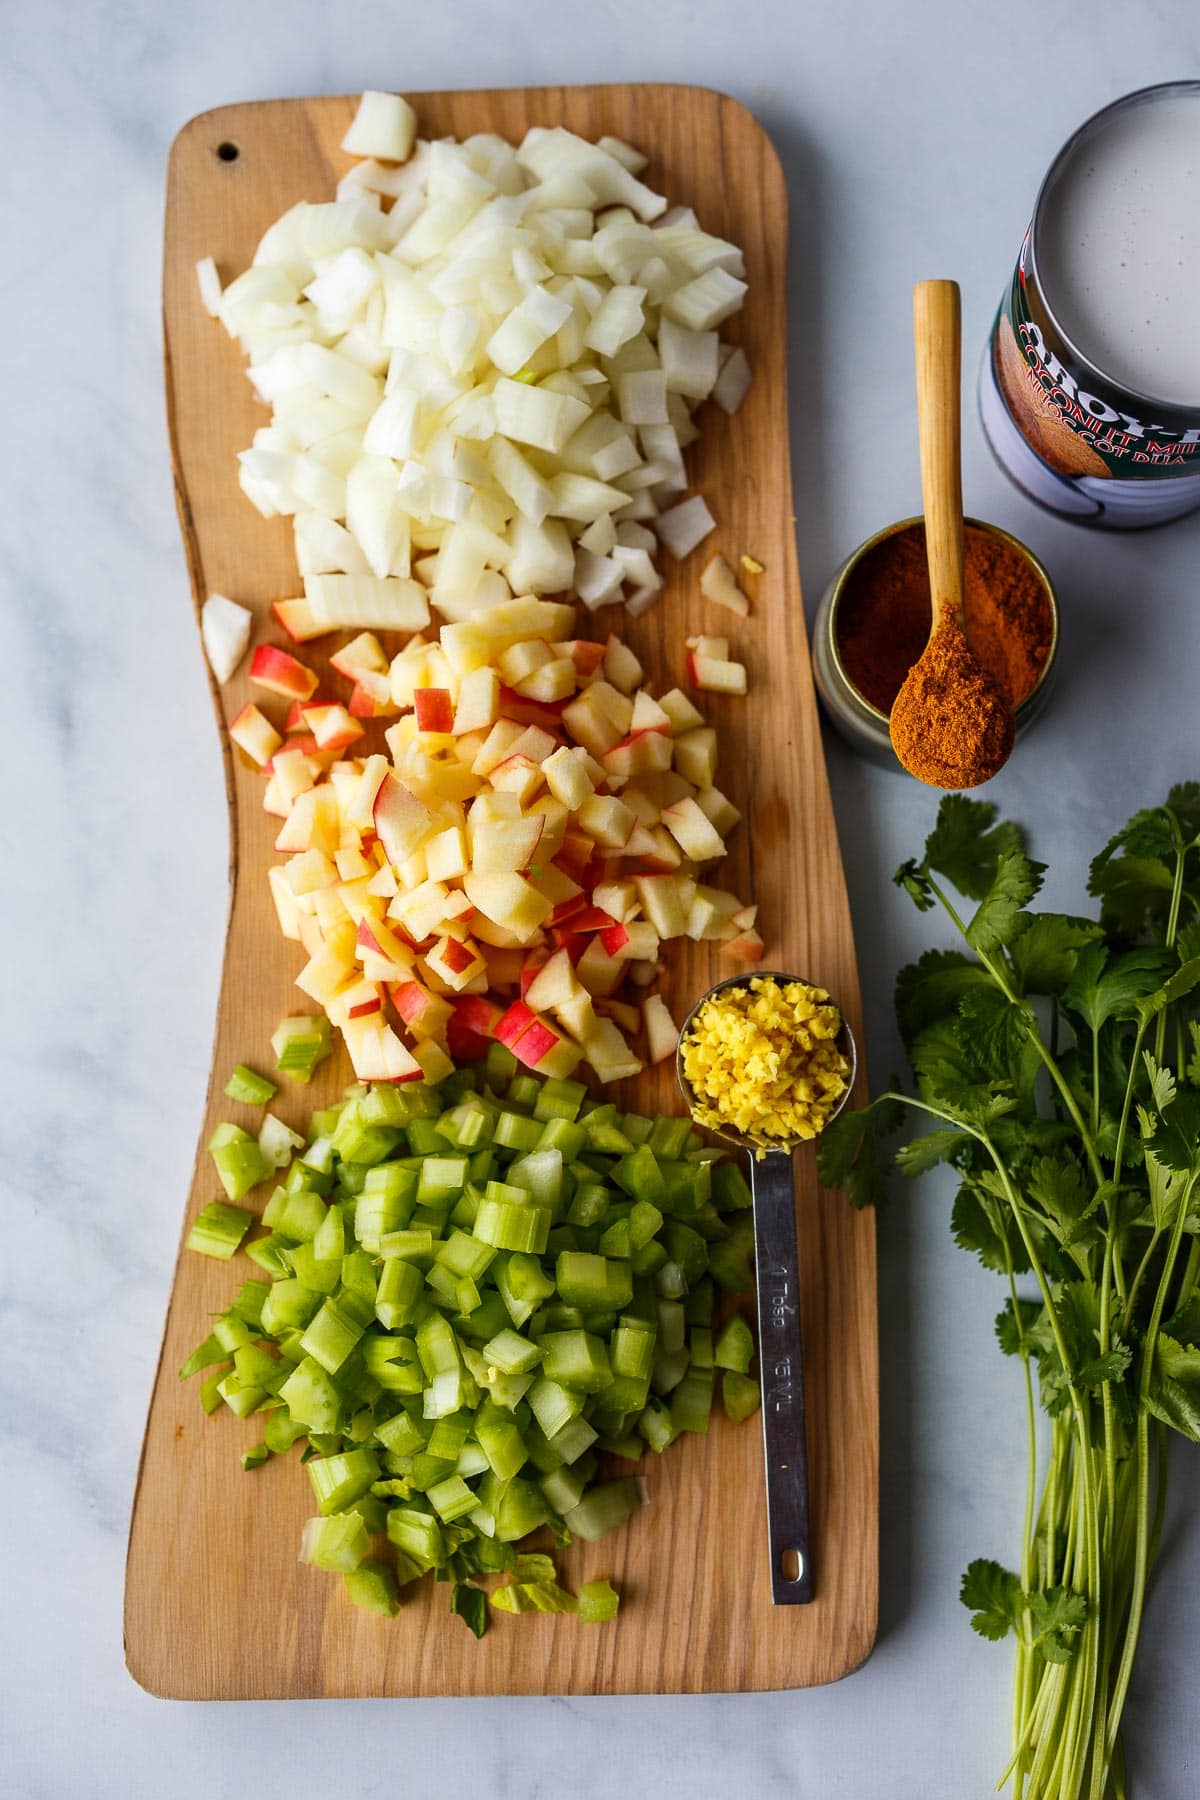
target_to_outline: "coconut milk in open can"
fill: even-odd
[[[980,400],[984,428],[1000,465],[1029,496],[1059,514],[1112,528],[1158,524],[1200,507],[1200,80],[1152,87],[1124,97],[1095,115],[1065,144],[1042,185],[1009,291],[1002,301],[981,371]]]

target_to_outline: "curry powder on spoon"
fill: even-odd
[[[973,653],[956,618],[950,613],[943,615],[920,658],[907,675],[890,713],[892,746],[904,767],[918,779],[945,790],[977,786],[997,773],[1012,751],[1015,726],[1010,703]]]

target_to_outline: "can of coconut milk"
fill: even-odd
[[[1087,121],[1061,150],[1041,187],[1010,288],[1001,303],[981,371],[980,402],[985,433],[1003,469],[1029,496],[1057,513],[1112,528],[1162,523],[1200,506],[1200,80],[1154,86],[1121,98]]]

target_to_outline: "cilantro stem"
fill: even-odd
[[[1110,1703],[1106,1745],[1108,1756],[1112,1755],[1131,1675],[1143,1610],[1149,1563],[1150,1520],[1149,1515],[1149,1416],[1147,1404],[1160,1324],[1197,1176],[1193,1175],[1180,1199],[1170,1243],[1143,1343],[1138,1396],[1138,1413],[1135,1438],[1137,1463],[1136,1540],[1133,1588],[1122,1655]]]
[[[1175,948],[1181,903],[1183,894],[1186,847],[1181,841],[1176,853],[1174,877],[1164,942],[1167,949]],[[1158,1016],[1155,1038],[1155,1060],[1162,1063],[1167,1017],[1166,1008]],[[1176,826],[1177,839],[1179,834]]]
[[[1016,994],[1001,968],[985,953],[977,950],[971,945],[974,954],[1008,1001],[1028,1014],[1032,1021],[1030,1037],[1042,1062],[1059,1092],[1064,1105],[1083,1142],[1090,1169],[1098,1187],[1104,1182],[1104,1176],[1092,1136],[1085,1123],[1074,1096],[1056,1060],[1037,1029],[1036,1017],[1024,998]],[[964,939],[970,944],[965,924],[935,879],[927,874],[930,890],[939,901]]]

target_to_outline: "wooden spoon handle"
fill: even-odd
[[[960,289],[952,280],[928,280],[915,285],[913,300],[917,405],[923,503],[933,611],[932,626],[935,630],[945,608],[961,616],[963,601],[963,513],[960,452],[961,336]]]

